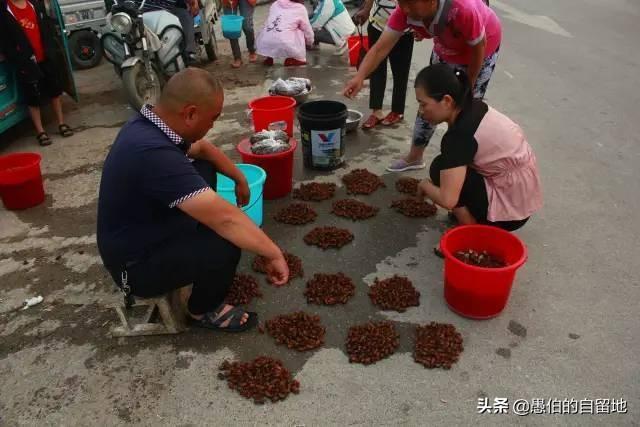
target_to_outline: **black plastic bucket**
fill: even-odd
[[[335,101],[311,101],[303,104],[299,107],[297,115],[300,125],[304,167],[317,169],[332,170],[340,166],[344,161],[346,122],[348,111],[346,105]]]

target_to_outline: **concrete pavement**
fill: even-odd
[[[307,278],[317,272],[345,272],[357,283],[356,297],[344,307],[330,308],[307,306],[303,297],[304,279],[278,290],[260,282],[265,296],[252,304],[263,320],[298,309],[318,313],[327,329],[326,344],[317,351],[301,354],[278,347],[268,336],[254,332],[233,336],[191,330],[178,336],[131,339],[109,339],[108,330],[116,319],[107,306],[121,298],[101,266],[95,245],[95,208],[101,163],[118,129],[130,113],[110,65],[77,73],[82,102],[69,106],[68,122],[82,131],[45,149],[36,148],[28,123],[0,137],[0,154],[25,150],[42,152],[47,200],[44,205],[24,212],[0,212],[0,425],[363,425],[637,425],[640,421],[640,351],[637,315],[640,290],[638,263],[640,126],[638,122],[640,56],[639,4],[626,0],[567,2],[508,0],[491,0],[505,27],[501,56],[487,95],[488,102],[520,123],[538,157],[545,193],[545,207],[518,234],[528,244],[529,260],[519,274],[508,307],[499,318],[481,322],[463,319],[448,310],[442,296],[441,261],[430,253],[446,223],[444,212],[427,221],[406,219],[386,208],[398,195],[392,187],[398,176],[383,172],[388,161],[406,151],[417,104],[409,92],[406,123],[397,128],[348,137],[348,165],[330,175],[304,170],[297,152],[295,181],[337,181],[347,171],[361,166],[383,175],[388,188],[363,199],[382,208],[377,218],[353,225],[329,214],[330,204],[318,204],[317,224],[294,228],[273,222],[270,214],[289,201],[267,202],[265,230],[285,248],[302,258]],[[234,157],[233,145],[246,131],[246,101],[263,94],[270,81],[280,76],[309,76],[317,87],[312,98],[341,99],[341,88],[352,71],[327,50],[312,54],[308,68],[295,70],[249,66],[241,74],[229,71],[227,58],[207,68],[222,78],[226,90],[225,113],[209,136]],[[216,378],[217,367],[224,358],[250,359],[262,353],[281,358],[301,383],[301,393],[275,405],[253,406]],[[495,399],[627,399],[628,414],[587,416],[477,414],[478,399]],[[412,327],[431,321],[453,323],[464,336],[466,350],[451,371],[427,370],[412,361],[411,348]],[[396,321],[402,336],[400,349],[394,356],[369,367],[349,364],[343,348],[347,329],[354,324],[384,317]],[[372,279],[398,273],[407,274],[421,293],[421,305],[400,315],[381,312],[371,305],[365,292]],[[301,238],[314,225],[348,225],[356,236],[353,244],[333,253],[305,246]],[[416,43],[412,77],[428,62],[431,44]],[[26,297],[43,294],[45,302],[26,311],[14,311]],[[349,106],[366,112],[367,90]],[[430,158],[438,151],[441,128],[427,150]],[[240,271],[247,271],[251,256],[244,255]],[[258,9],[257,22],[267,13],[264,5]]]

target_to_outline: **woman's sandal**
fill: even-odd
[[[52,141],[46,132],[40,132],[36,137],[37,140],[40,146],[48,146],[52,144]]]
[[[382,119],[378,118],[375,114],[371,114],[365,122],[363,123],[362,128],[366,130],[372,129],[382,122]]]
[[[403,120],[403,115],[398,113],[392,112],[390,112],[382,121],[382,125],[385,126],[392,126],[396,124],[397,124]]]
[[[74,134],[73,130],[67,125],[65,124],[60,124],[58,127],[60,135],[65,138],[72,136]]]
[[[204,314],[203,319],[192,319],[192,322],[195,326],[218,331],[234,333],[243,332],[256,326],[258,317],[257,313],[251,312],[247,312],[238,307],[234,307],[230,309],[222,315],[217,314],[227,305],[223,303],[215,311]],[[247,322],[241,323],[244,314],[248,314]],[[229,320],[227,326],[220,326]]]

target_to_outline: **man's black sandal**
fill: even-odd
[[[238,307],[234,307],[222,315],[220,317],[218,313],[227,305],[223,303],[217,310],[213,312],[205,313],[203,319],[192,319],[191,323],[195,326],[203,328],[232,333],[243,332],[256,326],[258,322],[258,317],[257,313],[251,312],[247,312]],[[241,323],[244,314],[248,314],[248,318],[245,323]],[[224,327],[220,326],[223,324],[230,319],[229,323]]]

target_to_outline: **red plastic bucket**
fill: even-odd
[[[6,208],[10,210],[15,210],[26,209],[37,205],[43,202],[45,197],[40,166],[41,156],[36,153],[15,153],[0,157],[0,196]]]
[[[467,225],[453,228],[444,234],[440,242],[440,247],[445,257],[444,270],[444,293],[445,299],[450,309],[463,316],[475,319],[486,319],[494,317],[501,313],[507,304],[516,272],[527,261],[527,249],[521,240],[515,235],[499,228],[485,225]],[[485,251],[504,260],[508,266],[503,268],[488,268],[469,265],[455,258],[454,254],[458,251],[470,249],[481,251]]]
[[[254,125],[255,132],[259,132],[263,130],[284,130],[290,137],[293,136],[294,126],[294,113],[296,105],[296,100],[290,97],[282,96],[268,96],[252,100],[249,104],[249,108],[251,112]]]
[[[294,153],[297,146],[297,141],[293,138],[289,141],[291,148],[287,151],[278,153],[258,155],[251,152],[249,139],[244,139],[238,144],[237,149],[241,156],[243,163],[252,164],[260,167],[265,170],[267,175],[264,187],[264,199],[271,200],[286,196],[292,191],[293,185],[293,167]]]
[[[357,66],[358,60],[360,54],[360,50],[364,48],[366,52],[369,48],[369,40],[368,36],[362,36],[362,43],[361,42],[361,36],[358,35],[348,37],[349,60],[350,66]]]

